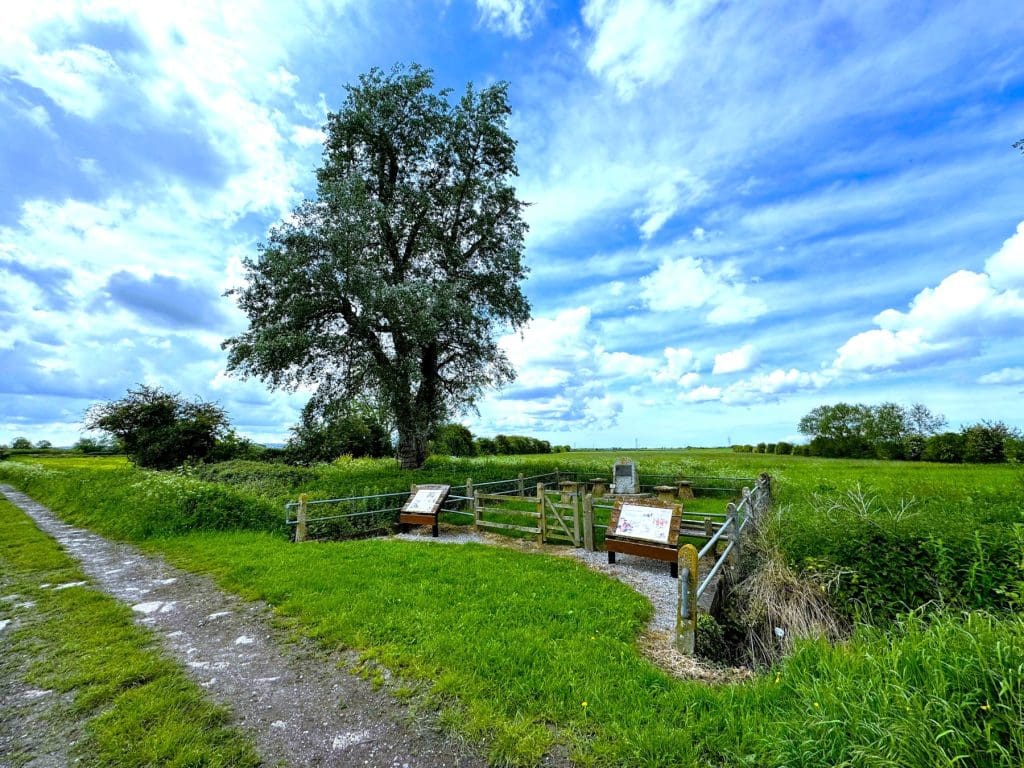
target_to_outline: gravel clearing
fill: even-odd
[[[41,530],[55,538],[102,590],[133,607],[137,622],[157,632],[169,654],[178,660],[214,701],[233,711],[233,724],[248,733],[266,765],[315,766],[361,766],[387,768],[458,768],[487,765],[484,758],[440,733],[434,715],[416,712],[381,689],[341,668],[355,663],[356,654],[328,654],[307,642],[288,640],[272,624],[272,611],[265,605],[224,593],[210,579],[172,567],[160,558],[63,523],[47,508],[8,486],[0,485],[0,493],[30,516]],[[16,716],[14,708],[5,707],[0,722],[7,732],[8,716]],[[28,692],[10,689],[0,692],[24,701]],[[21,731],[26,712],[9,727]],[[72,588],[78,584],[68,583],[53,588]]]

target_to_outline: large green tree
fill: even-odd
[[[375,68],[349,88],[342,108],[328,117],[323,163],[317,172],[317,196],[300,204],[289,219],[272,228],[257,257],[245,261],[247,285],[231,292],[250,321],[247,331],[223,342],[229,353],[228,369],[284,389],[314,385],[316,407],[357,397],[377,402],[392,418],[398,434],[397,453],[402,468],[422,465],[433,428],[474,404],[485,388],[509,382],[515,373],[496,342],[499,331],[521,327],[529,318],[529,305],[519,286],[526,273],[522,260],[525,232],[524,207],[510,182],[517,174],[515,143],[507,131],[509,108],[505,82],[476,91],[470,84],[458,100],[447,90],[435,91],[432,73],[415,65],[386,73]]]

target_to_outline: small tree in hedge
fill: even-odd
[[[190,461],[204,461],[212,454],[219,440],[226,438],[231,432],[226,414],[219,405],[197,399],[190,401],[175,393],[168,393],[159,388],[140,385],[138,389],[128,391],[127,396],[120,400],[94,405],[86,414],[84,422],[87,429],[101,431],[120,441],[130,461],[138,466],[156,469],[169,469]]]
[[[348,401],[335,401],[322,405],[314,398],[303,409],[300,422],[292,428],[292,435],[285,449],[286,460],[292,463],[307,464],[330,462],[342,456],[381,458],[391,454],[392,448],[389,431],[368,404]]]
[[[29,450],[33,448],[33,445],[31,441],[24,437],[17,437],[12,440],[11,447],[14,450]]]
[[[472,432],[466,427],[457,423],[448,423],[437,428],[432,443],[432,450],[433,454],[461,457],[477,455]]]

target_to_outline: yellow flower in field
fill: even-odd
[[[584,708],[587,708],[588,706],[588,702],[584,700],[584,701],[581,702],[581,706]]]
[[[820,704],[818,702],[814,702],[814,707],[816,708],[820,708]]]
[[[981,705],[980,709],[983,711],[989,711],[991,707],[987,704],[983,704],[985,705]]]

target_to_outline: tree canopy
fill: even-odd
[[[375,68],[350,87],[341,110],[328,116],[323,162],[317,173],[317,196],[298,205],[291,217],[272,228],[257,257],[245,260],[247,285],[229,292],[249,318],[248,330],[225,341],[229,370],[286,389],[314,385],[316,408],[358,397],[373,400],[391,416],[398,434],[397,454],[403,468],[420,466],[433,428],[474,404],[485,388],[509,382],[515,373],[496,341],[499,331],[518,328],[529,319],[529,305],[519,286],[526,273],[522,260],[525,233],[524,208],[510,182],[516,176],[515,143],[506,129],[509,109],[505,82],[476,91],[471,84],[457,101],[447,89],[435,92],[432,72],[414,65],[386,73]]]
[[[932,412],[923,404],[913,404],[909,408],[890,402],[874,405],[841,403],[817,406],[800,420],[798,428],[801,433],[812,437],[811,452],[817,455],[836,457],[907,459],[920,459],[926,439],[944,426],[946,418]]]
[[[103,431],[120,441],[129,459],[138,466],[156,469],[169,469],[190,461],[203,461],[213,454],[219,442],[232,434],[224,410],[216,404],[197,400],[189,401],[174,393],[168,393],[159,388],[141,385],[120,400],[93,405],[86,414],[84,422],[87,429]]]

